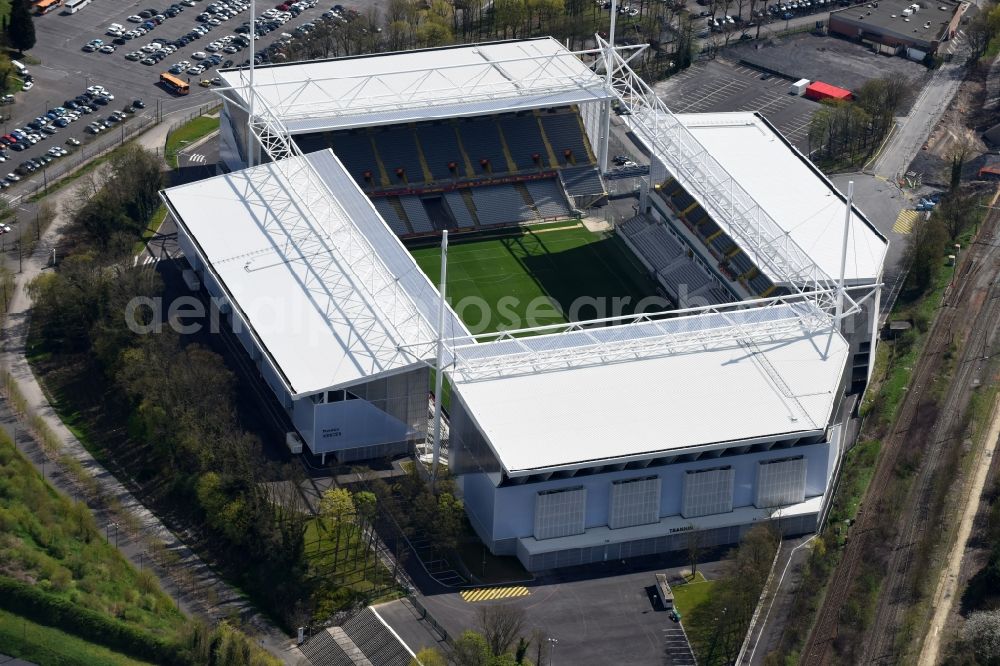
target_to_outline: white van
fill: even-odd
[[[14,60],[11,60],[11,63],[19,75],[22,76],[27,75],[29,72],[28,68],[18,61]]]

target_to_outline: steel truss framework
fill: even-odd
[[[619,49],[611,48],[607,41],[598,36],[598,41],[615,95],[631,113],[622,117],[631,129],[644,140],[651,149],[655,159],[659,160],[720,226],[726,230],[774,280],[803,295],[812,294],[822,309],[831,311],[835,308],[836,293],[825,290],[836,283],[836,278],[827,275],[793,239],[707,150],[676,117],[650,86],[632,70],[625,58]],[[848,315],[856,312],[856,304],[848,299]]]
[[[629,109],[632,128],[652,147],[654,157],[670,168],[684,186],[734,238],[793,291],[791,295],[661,313],[540,327],[446,340],[445,367],[464,382],[738,345],[745,347],[785,398],[793,421],[803,411],[778,373],[760,352],[757,345],[821,331],[836,335],[839,321],[859,313],[864,302],[875,297],[879,284],[839,288],[686,129],[627,63],[637,54],[622,55],[635,47],[615,47],[598,37],[600,48],[567,55],[601,55],[610,71],[610,93]],[[287,159],[302,156],[283,121],[294,101],[276,110],[256,87],[250,93],[255,111],[250,120],[250,130],[288,183],[295,183],[295,192],[261,182],[256,187],[273,207],[301,206],[306,212],[291,220],[281,219],[281,232],[287,236],[285,251],[311,265],[312,286],[330,298],[329,314],[358,330],[358,351],[390,365],[412,360],[434,361],[436,329],[424,319],[367,240],[341,208],[309,161]],[[840,295],[848,303],[839,318],[833,315]],[[364,109],[389,109],[401,105],[398,100]],[[419,332],[407,337],[392,334],[411,326]],[[406,104],[434,106],[436,101],[409,99]],[[374,301],[389,302],[387,307],[374,307]],[[863,292],[862,298],[853,299],[849,292]],[[388,298],[371,299],[364,294]]]
[[[577,91],[587,99],[611,99],[603,78],[588,70],[586,74],[580,72],[579,52],[562,51],[549,54],[529,54],[515,58],[491,59],[480,49],[481,62],[332,78],[313,78],[276,82],[255,82],[256,100],[263,101],[262,89],[273,88],[278,95],[267,95],[273,114],[285,122],[351,116],[368,116],[408,110],[429,110],[440,107],[496,102],[496,112],[502,111],[504,99],[516,102],[518,98],[547,96]],[[525,63],[535,66],[529,74],[513,77],[506,70],[506,66]],[[241,72],[242,85],[234,91],[248,100],[249,82],[244,79]],[[315,97],[322,97],[326,102],[316,103]]]
[[[281,119],[258,94],[250,129],[272,162],[247,170],[243,196],[260,212],[254,217],[275,245],[260,251],[269,255],[277,254],[285,263],[296,262],[305,268],[304,287],[323,311],[328,322],[337,328],[346,327],[350,332],[344,341],[345,347],[356,363],[373,375],[420,361],[402,342],[418,342],[433,344],[437,337],[436,330],[426,319],[366,237],[336,199],[312,164],[288,138]],[[245,260],[248,271],[266,268],[254,263],[254,254],[229,257],[221,261]]]

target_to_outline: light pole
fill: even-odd
[[[558,639],[549,636],[546,640],[549,645],[549,666],[552,666],[552,660],[555,647],[558,643]]]

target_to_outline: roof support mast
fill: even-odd
[[[845,281],[847,254],[851,221],[854,181],[852,180],[848,184],[846,203],[845,218],[839,279],[837,287],[837,296],[835,312],[835,321],[839,323],[843,316],[845,296]]]
[[[444,344],[444,328],[446,304],[448,232],[446,228],[442,231],[441,248],[441,260],[440,297],[438,319],[438,332],[435,371],[435,407],[433,427],[433,444],[431,477],[432,483],[436,482],[440,456],[441,426],[443,403],[443,366]]]
[[[599,168],[602,173],[607,172],[609,160],[609,142],[611,130],[611,100],[605,100],[602,105],[603,111],[601,122],[601,129],[603,133],[599,150]],[[617,0],[611,0],[609,37],[605,51],[603,55],[606,72],[606,85],[610,91],[613,87],[613,55],[615,39],[617,8]]]
[[[249,83],[250,93],[248,96],[248,102],[249,108],[248,113],[246,146],[247,148],[247,158],[248,168],[255,165],[254,153],[256,152],[256,148],[252,145],[255,136],[252,130],[253,122],[255,100],[254,89],[255,60],[256,54],[255,46],[256,38],[256,4],[255,0],[250,0],[250,13],[252,20],[250,35],[251,43],[251,52],[249,62]]]

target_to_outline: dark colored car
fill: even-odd
[[[141,99],[137,99],[133,101],[132,106],[136,108],[143,109],[145,108],[145,105]]]

